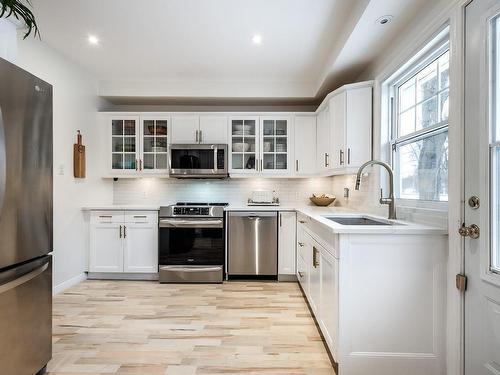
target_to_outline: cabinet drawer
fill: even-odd
[[[124,217],[124,222],[127,223],[138,223],[157,224],[158,220],[158,213],[155,211],[128,211],[130,212],[125,212]]]
[[[298,226],[305,225],[307,225],[310,221],[311,219],[307,216],[299,212],[298,214],[297,212],[297,222]]]
[[[124,212],[122,211],[93,211],[91,214],[91,223],[97,224],[98,223],[123,223],[124,219]]]

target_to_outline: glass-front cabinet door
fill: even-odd
[[[230,162],[230,170],[234,173],[255,173],[259,171],[259,117],[232,117],[230,123],[230,149],[231,153]]]
[[[165,117],[141,117],[142,151],[142,156],[139,161],[139,171],[147,173],[167,173],[169,168],[168,161],[168,148],[170,132],[169,118]]]
[[[119,172],[138,171],[138,156],[139,150],[137,139],[139,118],[131,116],[124,116],[120,117],[112,117],[110,123],[111,129],[111,170],[114,172]]]
[[[290,120],[286,117],[260,117],[261,140],[262,144],[261,151],[261,164],[260,168],[261,172],[274,174],[287,173],[289,169],[290,129]]]

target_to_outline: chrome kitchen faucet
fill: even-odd
[[[376,164],[381,166],[385,168],[389,175],[389,197],[383,197],[381,188],[380,201],[379,199],[380,204],[385,204],[389,205],[389,214],[388,218],[395,220],[396,218],[396,210],[394,194],[394,174],[392,169],[390,165],[384,162],[376,160],[372,160],[363,164],[359,169],[357,173],[356,181],[355,190],[359,190],[360,185],[361,181],[361,174],[365,167]]]

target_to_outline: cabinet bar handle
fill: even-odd
[[[339,161],[340,165],[344,165],[344,152],[343,150],[339,150]]]
[[[119,238],[122,238],[122,225],[120,225],[119,228]]]
[[[263,171],[263,159],[260,159],[260,171]]]
[[[199,130],[199,142],[202,143],[203,141],[203,137],[202,130]]]
[[[124,232],[123,237],[126,238],[126,227],[124,224],[123,228],[123,232],[124,230],[123,234]]]
[[[99,215],[99,218],[112,218],[112,216],[110,215]]]
[[[351,151],[349,147],[348,149],[347,156],[347,164],[350,164],[351,155]]]
[[[142,218],[146,219],[148,217],[145,215],[135,215],[132,217],[137,218]]]
[[[299,220],[299,223],[303,224],[307,222],[305,221]]]
[[[140,159],[139,162],[139,169],[141,172],[143,168],[142,167],[142,159]]]
[[[298,242],[299,246],[302,247],[304,246],[304,243],[300,242]]]
[[[317,247],[313,247],[313,267],[316,268],[319,266],[319,259],[318,261],[317,256],[319,252],[316,248]]]
[[[296,172],[300,171],[299,170],[299,160],[296,160]]]
[[[135,170],[138,171],[139,165],[139,160],[137,159],[135,160],[136,164]]]

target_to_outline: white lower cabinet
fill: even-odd
[[[156,211],[138,212],[112,211],[108,212],[103,211],[99,212],[92,212],[90,222],[89,273],[158,273],[158,250],[157,246],[158,238],[158,220]]]
[[[278,275],[295,275],[296,271],[296,243],[295,245],[296,237],[296,213],[292,211],[284,211],[278,213],[279,217],[278,247]]]
[[[123,272],[123,245],[120,233],[122,230],[122,225],[117,223],[105,222],[97,222],[91,225],[90,255],[89,258],[89,272],[95,272],[106,273]]]
[[[396,375],[441,375],[446,373],[446,295],[448,242],[446,235],[427,233],[416,234],[358,233],[339,233],[318,221],[299,212],[297,216],[297,277],[331,354],[338,365],[338,375],[358,375],[373,374]]]
[[[337,358],[338,322],[338,311],[339,307],[338,302],[339,298],[338,293],[339,291],[338,286],[339,280],[338,275],[339,261],[325,249],[321,249],[319,262],[321,278],[320,285],[320,296],[319,300],[321,301],[319,308],[319,324],[326,342],[333,356]]]

